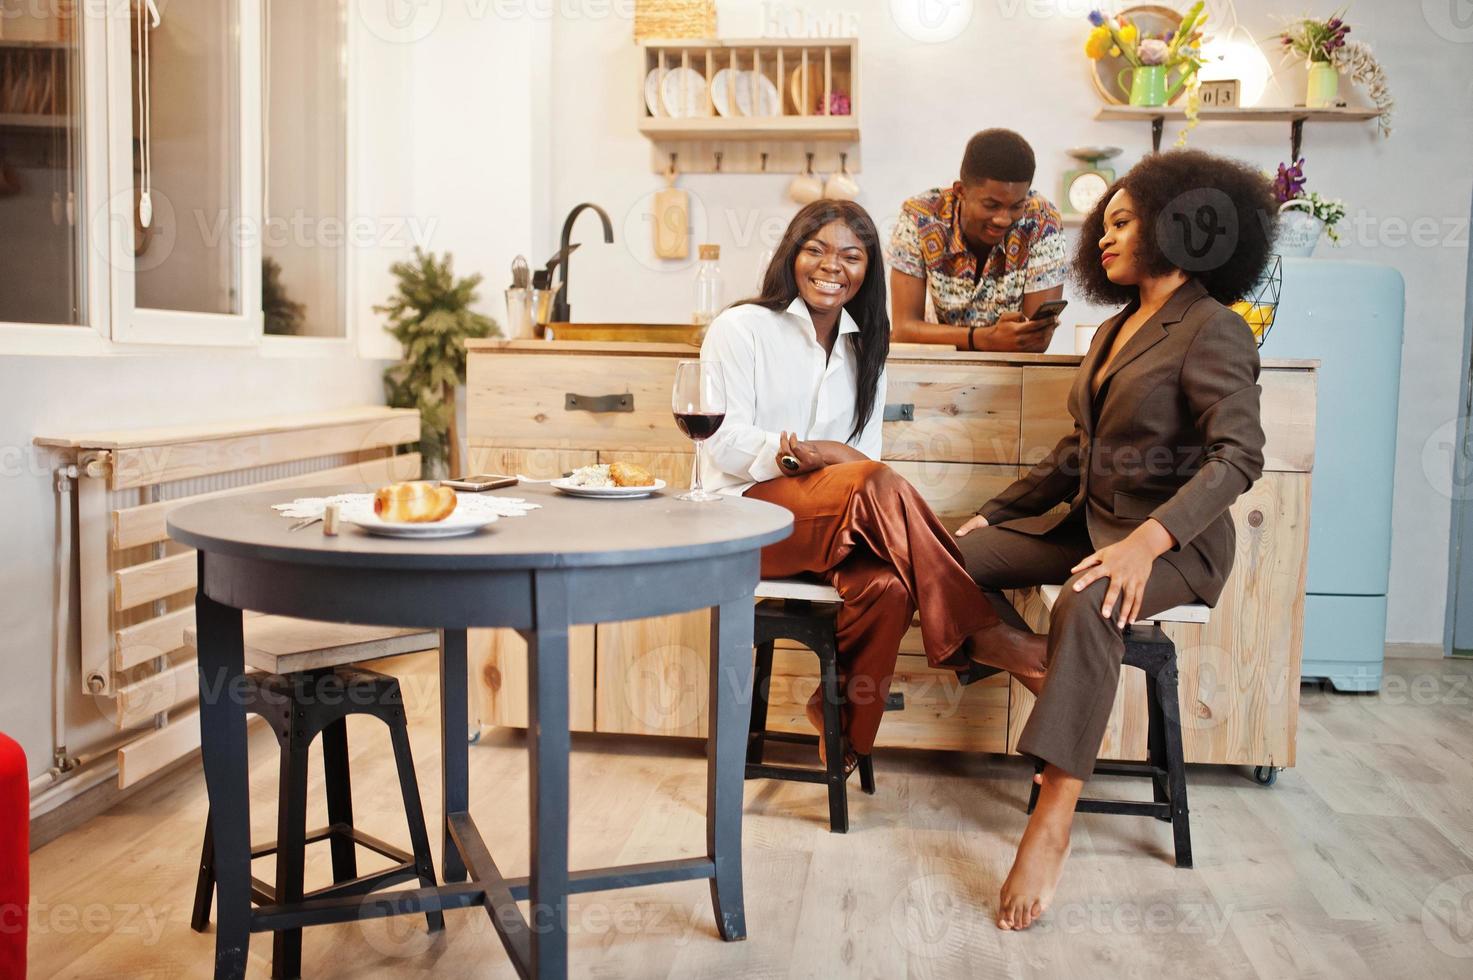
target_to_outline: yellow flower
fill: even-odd
[[[1127,23],[1118,30],[1121,38],[1127,45],[1134,45],[1138,38],[1138,28],[1132,23]]]
[[[1120,57],[1122,53],[1121,49],[1117,46],[1112,46],[1109,50],[1109,54],[1113,57]]]
[[[1110,32],[1107,27],[1101,26],[1093,29],[1087,37],[1085,48],[1086,56],[1093,60],[1097,60],[1105,56],[1112,44]]]

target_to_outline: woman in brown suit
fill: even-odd
[[[1242,317],[1223,306],[1244,296],[1262,273],[1272,246],[1275,208],[1268,180],[1245,165],[1192,150],[1148,156],[1110,189],[1084,222],[1073,271],[1083,292],[1095,301],[1124,303],[1125,309],[1101,325],[1068,397],[1075,428],[1030,472],[981,508],[957,534],[971,575],[986,590],[1066,583],[1051,616],[1044,678],[1018,677],[1039,697],[1018,744],[1021,752],[1044,762],[1040,795],[1001,893],[997,921],[1003,929],[1026,929],[1049,905],[1066,859],[1075,804],[1093,768],[1116,692],[1127,624],[1182,603],[1216,603],[1233,563],[1235,531],[1228,507],[1262,475],[1264,436],[1259,419],[1259,361],[1254,336]]]

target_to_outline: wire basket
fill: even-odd
[[[1274,323],[1282,289],[1282,257],[1274,253],[1260,278],[1255,283],[1248,296],[1232,304],[1231,309],[1243,317],[1253,331],[1258,347],[1262,346]]]

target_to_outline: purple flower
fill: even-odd
[[[1092,10],[1088,15],[1088,19],[1091,24],[1096,27],[1104,26],[1105,18],[1099,10]]]
[[[1175,34],[1175,29],[1164,32],[1162,36],[1163,40],[1169,44],[1173,38]]]
[[[1301,157],[1293,166],[1287,166],[1282,163],[1278,166],[1278,170],[1273,182],[1275,197],[1281,203],[1300,197],[1303,193],[1306,182],[1303,170],[1305,159]]]

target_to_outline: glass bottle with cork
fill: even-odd
[[[699,260],[695,276],[694,293],[694,303],[692,321],[699,328],[697,342],[704,339],[705,329],[720,311],[722,307],[723,281],[719,265],[720,246],[715,244],[701,244],[698,250]]]

